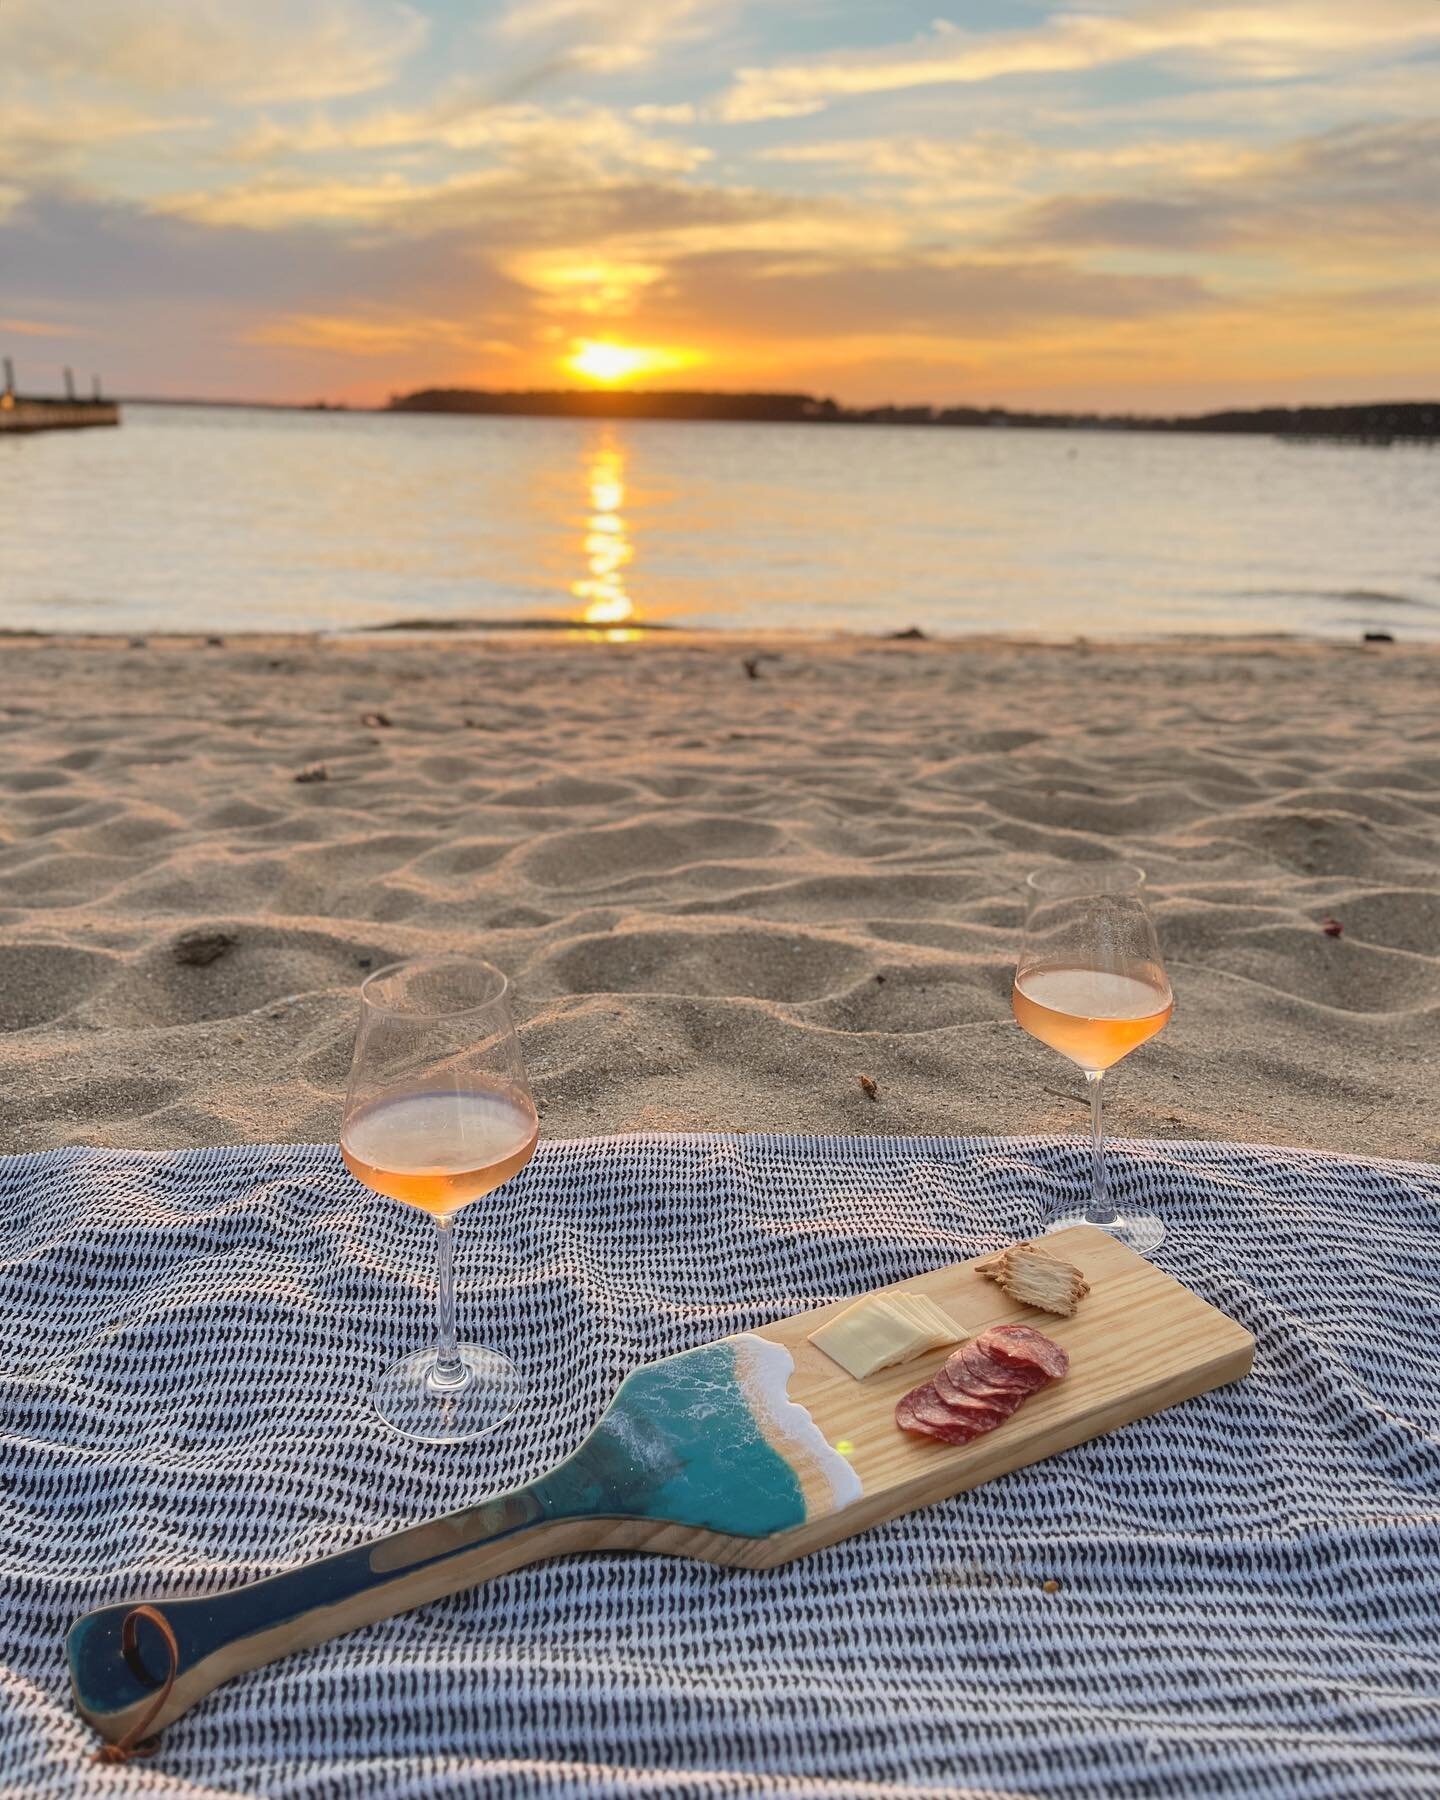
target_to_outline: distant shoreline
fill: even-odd
[[[904,426],[924,429],[1096,431],[1193,435],[1260,435],[1292,440],[1342,441],[1378,445],[1440,442],[1440,400],[1324,406],[1241,408],[1191,415],[1031,412],[999,407],[886,406],[853,408],[807,394],[618,390],[519,390],[429,389],[392,397],[388,407],[372,407],[259,401],[126,397],[125,405],[372,415],[414,414],[459,417],[517,417],[699,423],[775,423],[832,426]]]
[[[870,631],[840,628],[677,625],[636,621],[610,626],[560,618],[483,620],[435,618],[297,629],[229,629],[218,633],[170,628],[148,630],[54,629],[0,626],[0,644],[17,650],[91,648],[138,653],[162,649],[191,651],[264,650],[276,646],[325,646],[400,650],[434,639],[518,640],[536,647],[551,645],[558,652],[580,646],[630,648],[652,638],[669,650],[708,649],[724,655],[758,647],[762,662],[773,652],[906,650],[946,654],[1000,648],[1016,652],[1072,651],[1081,655],[1152,651],[1343,655],[1440,658],[1440,638],[1364,632],[1331,635],[1264,628],[1249,633],[1234,629],[1133,632],[1117,635],[1014,630],[938,631],[914,627]]]

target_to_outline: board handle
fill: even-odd
[[[66,1648],[77,1710],[106,1741],[101,1760],[121,1760],[225,1681],[292,1653],[526,1565],[600,1542],[593,1520],[557,1514],[544,1495],[543,1480],[351,1550],[228,1591],[186,1598],[136,1600],[107,1606],[79,1618],[67,1635]]]

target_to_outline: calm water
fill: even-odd
[[[60,630],[328,629],[416,618],[560,618],[768,628],[1123,634],[1204,630],[1440,636],[1440,452],[1205,437],[296,414],[130,407],[123,428],[0,441],[0,625]]]

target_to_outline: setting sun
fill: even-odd
[[[693,359],[678,352],[623,345],[608,341],[582,340],[566,360],[565,367],[575,373],[602,384],[613,384],[638,374],[653,373],[680,368]]]

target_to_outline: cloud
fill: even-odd
[[[1010,234],[1012,241],[1069,248],[1102,246],[1153,251],[1191,250],[1239,242],[1253,233],[1243,214],[1249,214],[1252,223],[1258,210],[1247,202],[1238,206],[1222,195],[1197,194],[1189,196],[1069,195],[1043,201],[1027,211],[1022,223]]]
[[[262,102],[356,94],[384,84],[425,40],[428,25],[420,13],[400,0],[57,0],[5,0],[0,9],[0,68],[31,82],[109,85],[134,95],[209,94]]]
[[[145,211],[133,204],[44,194],[29,198],[0,229],[0,266],[6,270],[6,301],[25,319],[68,319],[67,336],[88,338],[87,355],[116,391],[135,393],[312,393],[322,374],[346,382],[349,366],[438,380],[503,354],[498,345],[530,340],[532,296],[459,235],[359,239],[305,229],[267,232],[207,227]]]
[[[354,311],[323,314],[287,314],[267,318],[242,334],[245,343],[304,349],[314,349],[349,357],[394,359],[424,348],[470,356],[514,356],[515,345],[486,335],[471,323],[444,316],[416,316],[409,308],[388,310],[366,307]]]
[[[687,316],[698,325],[716,318],[744,320],[747,335],[820,340],[864,334],[969,339],[1020,336],[1040,325],[1079,321],[1127,321],[1190,313],[1210,303],[1206,285],[1190,276],[1116,274],[1083,269],[1059,259],[994,261],[918,255],[872,258],[858,244],[849,259],[814,266],[788,265],[751,254],[719,253],[692,259],[671,272],[675,290],[667,314],[683,324]]]
[[[1429,120],[1343,127],[1248,157],[1226,178],[1179,185],[1170,180],[1160,192],[1058,195],[1029,208],[1007,234],[1012,241],[1051,247],[1093,247],[1177,251],[1319,245],[1325,248],[1380,244],[1418,253],[1440,235],[1440,122]]]
[[[252,319],[258,314],[333,311],[362,293],[377,307],[413,305],[418,313],[444,311],[462,293],[476,314],[510,315],[522,308],[528,296],[462,238],[444,234],[420,241],[401,236],[320,233],[306,228],[259,233],[246,229],[209,226],[147,210],[133,203],[53,194],[31,196],[0,229],[0,267],[5,268],[7,300],[22,303],[27,314],[54,310],[53,295],[71,296],[66,308],[82,323],[104,323],[112,305],[148,306],[160,301],[179,301],[202,316],[218,303],[236,318]]]
[[[663,104],[653,103],[637,105],[631,109],[631,115],[639,124],[693,124],[699,115],[696,106],[689,102]]]
[[[360,150],[434,148],[456,151],[490,150],[514,160],[563,161],[572,168],[582,164],[591,171],[630,169],[687,173],[709,160],[712,152],[701,146],[644,134],[619,113],[599,106],[571,106],[555,110],[527,104],[499,104],[472,89],[464,87],[414,109],[386,108],[342,120],[321,114],[300,125],[262,121],[230,147],[229,156],[235,161],[272,163],[281,159]]]
[[[615,321],[632,313],[643,295],[668,273],[663,263],[591,254],[564,249],[526,253],[501,259],[506,272],[538,295],[537,304],[543,310]]]
[[[934,394],[927,367],[1032,391],[1082,363],[1092,378],[1139,384],[1156,368],[1263,374],[1281,345],[1384,370],[1401,334],[1413,368],[1440,237],[1440,141],[1421,53],[1440,42],[1440,0],[1053,0],[1010,12],[1025,28],[986,32],[938,26],[913,42],[743,71],[715,104],[689,97],[698,56],[684,47],[738,18],[741,0],[498,0],[478,33],[463,8],[436,54],[408,65],[439,6],[420,0],[0,0],[0,256],[7,308],[46,354],[39,330],[93,331],[94,360],[118,386],[313,394],[320,376],[367,388],[431,379],[545,381],[572,337],[608,337],[701,350],[728,382],[797,381],[864,392],[894,369],[911,394]],[[729,133],[720,119],[812,114],[850,95],[858,102],[839,127]],[[575,97],[540,106],[521,93],[557,71],[578,72]],[[745,16],[771,46],[818,40],[785,28],[784,8]],[[710,46],[711,68],[754,61]],[[620,75],[610,107],[587,97]],[[1143,63],[1100,82],[1084,72]],[[622,78],[654,63],[654,83]]]
[[[699,36],[730,8],[727,0],[514,0],[496,23],[498,35],[511,39],[550,38],[558,64],[607,74],[632,69],[652,61],[662,49],[674,43]]]
[[[989,130],[949,139],[898,134],[773,146],[759,153],[762,161],[845,170],[874,181],[900,184],[910,201],[943,200],[972,193],[1014,192],[1018,183],[1035,174],[1050,176],[1057,170],[1132,174],[1137,171],[1188,175],[1229,173],[1252,154],[1216,138],[1146,139],[1090,146],[1067,144],[1061,149],[1010,130]]]
[[[973,33],[944,24],[909,43],[804,62],[744,68],[713,110],[720,119],[738,122],[806,116],[837,100],[930,86],[983,83],[1005,77],[1078,72],[1147,58],[1252,80],[1287,79],[1360,56],[1440,45],[1440,8],[1431,0],[1371,0],[1361,7],[1352,0],[1171,0],[1126,12],[1063,11],[1031,30]]]
[[[76,329],[69,325],[59,325],[51,322],[12,317],[0,317],[0,334],[46,338],[69,338],[77,335]]]
[[[570,166],[527,165],[423,181],[392,173],[372,178],[311,180],[295,175],[265,176],[233,187],[172,196],[156,203],[155,211],[198,226],[246,229],[257,234],[322,226],[345,238],[379,227],[387,238],[414,240],[460,232],[478,245],[493,245],[509,253],[536,246],[576,247],[632,239],[651,241],[697,232],[718,234],[722,242],[756,224],[783,228],[810,210],[802,201],[756,189],[712,187],[641,175],[611,177]]]
[[[995,131],[954,139],[884,134],[879,136],[775,145],[760,151],[760,161],[851,171],[873,180],[899,181],[935,193],[951,194],[1007,188],[1046,155],[1041,145],[1012,132]]]
[[[20,161],[31,167],[71,161],[75,151],[137,137],[156,136],[173,129],[202,122],[198,117],[157,119],[151,110],[124,103],[77,102],[51,98],[46,104],[28,103],[12,98],[0,110],[0,156],[8,168]]]

